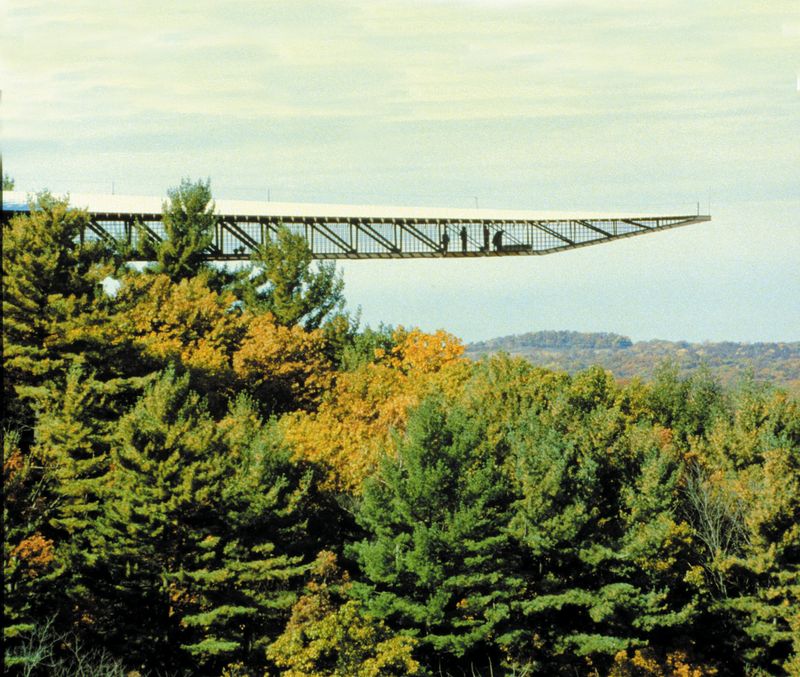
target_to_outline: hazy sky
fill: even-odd
[[[216,197],[356,203],[480,207],[689,212],[711,200],[713,222],[552,256],[450,261],[353,262],[344,266],[350,305],[361,305],[365,321],[448,329],[468,340],[541,329],[605,330],[629,334],[633,339],[800,340],[800,1],[744,2],[585,0],[378,2],[299,2],[80,0],[53,2],[3,0],[0,56],[3,163],[22,190],[124,193],[162,195],[184,177],[210,177]]]

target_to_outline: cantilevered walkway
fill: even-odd
[[[316,259],[354,259],[494,256],[547,254],[711,220],[709,215],[671,214],[664,215],[536,212],[503,210],[361,206],[217,200],[214,205],[218,221],[213,244],[207,254],[209,260],[246,260],[255,248],[270,238],[281,224],[305,236]],[[162,198],[152,197],[71,194],[70,205],[87,210],[91,218],[92,237],[135,244],[140,236],[159,242],[164,232],[161,222]],[[5,191],[3,195],[3,214],[28,211],[27,196],[23,192]]]

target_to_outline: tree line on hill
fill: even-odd
[[[283,228],[255,253],[249,267],[235,271],[202,262],[214,219],[209,183],[183,181],[164,204],[165,241],[151,250],[152,265],[140,270],[125,265],[123,249],[82,238],[89,215],[45,193],[3,227],[4,493],[4,662],[6,674],[159,675],[586,675],[790,675],[800,673],[800,405],[785,392],[751,381],[727,390],[705,372],[683,377],[673,366],[659,369],[652,382],[621,383],[597,366],[569,376],[505,354],[470,362],[456,337],[401,328],[362,329],[345,307],[341,277],[330,263],[314,265],[304,241]]]
[[[541,331],[501,337],[469,344],[469,350],[476,351],[495,351],[504,350],[508,351],[523,348],[539,348],[562,349],[578,348],[591,349],[608,349],[612,350],[630,348],[633,344],[630,338],[613,333],[601,332],[592,332],[560,331]]]
[[[708,368],[724,385],[735,386],[744,379],[750,378],[779,385],[796,394],[800,392],[800,342],[766,343],[709,342],[703,343],[657,340],[632,342],[628,337],[607,333],[587,333],[568,331],[541,331],[501,337],[473,343],[467,345],[467,355],[477,358],[501,351],[524,357],[536,364],[575,373],[596,364],[612,371],[618,378],[629,379],[636,377],[651,379],[664,362],[671,361],[683,376]]]

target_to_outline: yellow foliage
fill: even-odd
[[[131,340],[159,360],[180,362],[189,369],[217,377],[223,376],[230,368],[232,355],[244,332],[244,320],[239,313],[232,310],[235,298],[231,293],[220,294],[210,289],[202,276],[186,279],[176,284],[165,275],[137,275],[126,278],[119,294],[119,300],[126,308],[116,325],[119,340]]]
[[[617,653],[614,660],[614,665],[609,673],[609,677],[701,677],[712,676],[718,673],[717,669],[710,666],[690,663],[686,653],[682,651],[673,651],[660,659],[652,649],[637,649],[631,654],[625,651]]]
[[[425,395],[435,389],[443,391],[446,396],[454,397],[467,377],[470,363],[462,357],[463,347],[455,338],[441,331],[428,335],[416,329],[410,332],[400,329],[395,332],[396,348],[388,355],[378,355],[380,361],[339,375],[335,384],[316,412],[310,414],[301,412],[285,418],[282,423],[286,439],[292,443],[298,456],[327,465],[330,471],[327,484],[330,489],[359,494],[363,480],[375,470],[381,453],[393,450],[392,431],[404,429],[409,409],[418,404]]]
[[[369,364],[353,372],[340,374],[332,393],[314,413],[299,412],[284,419],[282,423],[287,441],[293,443],[297,456],[327,465],[330,469],[327,488],[357,493],[363,479],[374,470],[381,450],[390,444],[390,430],[402,427],[405,423],[407,409],[418,401],[416,395],[408,390],[407,378],[400,372],[385,365]]]
[[[442,330],[438,330],[432,334],[427,334],[416,328],[408,331],[401,327],[394,331],[393,340],[396,344],[389,357],[389,362],[393,367],[401,369],[405,372],[414,371],[425,373],[437,372],[450,363],[463,358],[464,345],[458,338]]]
[[[417,641],[405,635],[393,635],[384,622],[367,615],[359,602],[348,598],[347,591],[350,585],[345,574],[340,571],[333,553],[321,552],[314,568],[316,580],[308,584],[306,592],[293,607],[291,617],[283,633],[267,650],[268,657],[281,669],[281,674],[287,677],[373,677],[420,674],[420,664],[411,656]]]
[[[277,405],[284,405],[289,400],[301,406],[314,406],[323,393],[330,388],[333,378],[333,366],[325,354],[325,337],[321,330],[307,331],[298,325],[288,327],[277,324],[273,316],[268,313],[260,316],[250,316],[246,334],[239,348],[233,355],[233,368],[236,375],[247,383],[258,396]]]
[[[221,677],[251,677],[252,673],[242,661],[236,661],[238,662],[231,663],[224,667],[221,673]]]

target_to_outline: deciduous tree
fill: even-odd
[[[283,633],[269,648],[268,655],[286,677],[371,677],[420,674],[422,666],[412,657],[416,641],[405,635],[393,634],[383,622],[365,612],[362,604],[348,596],[351,585],[348,574],[338,568],[334,553],[322,551],[314,564],[312,580],[307,584],[305,593],[293,607],[291,617]]]
[[[312,407],[318,403],[322,393],[332,384],[333,368],[325,353],[324,333],[320,330],[308,331],[297,325],[285,326],[277,323],[271,312],[249,318],[246,335],[237,351],[233,354],[233,369],[248,390],[264,407],[266,411],[274,413],[290,411],[299,407]]]

